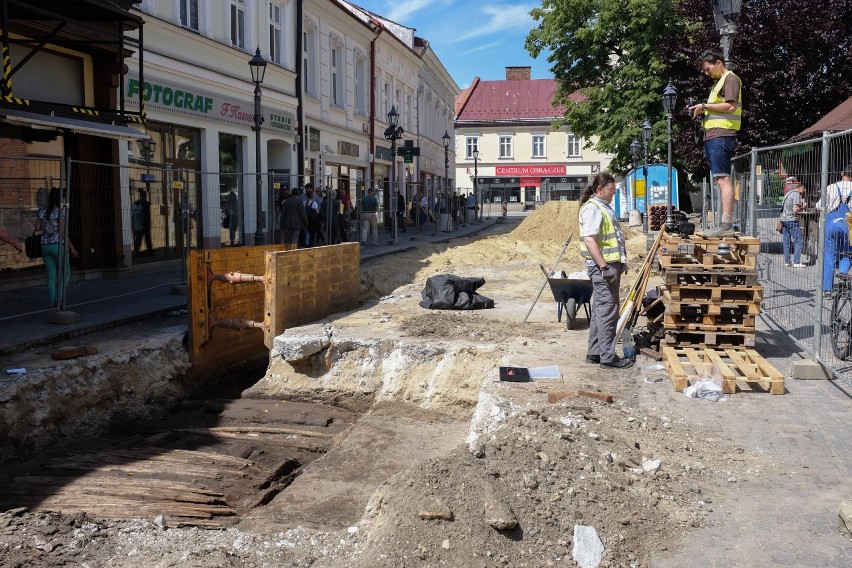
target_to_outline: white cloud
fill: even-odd
[[[481,11],[486,20],[466,33],[456,37],[452,43],[460,42],[504,31],[528,31],[535,25],[529,13],[535,6],[531,4],[521,4],[519,5],[492,5],[482,7]],[[474,16],[472,20],[477,21],[478,17]]]
[[[408,1],[395,2],[388,4],[389,12],[381,14],[388,19],[414,27],[412,17],[413,13],[421,10],[435,3],[434,0],[406,0]]]

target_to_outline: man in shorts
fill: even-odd
[[[736,136],[741,126],[742,102],[742,84],[740,78],[727,69],[722,55],[716,50],[705,50],[697,62],[703,73],[716,81],[706,102],[693,105],[689,107],[694,118],[702,117],[704,128],[704,145],[711,176],[720,188],[722,212],[720,221],[714,229],[705,232],[705,236],[714,237],[734,236],[733,225],[734,193],[731,176],[732,160],[737,145]]]

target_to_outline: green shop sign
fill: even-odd
[[[235,124],[254,126],[254,103],[231,98],[222,95],[188,87],[146,75],[146,80],[143,87],[135,73],[128,73],[127,77],[125,99],[129,106],[138,108],[140,96],[144,99],[146,108]],[[292,134],[296,115],[289,111],[263,106],[264,128]]]

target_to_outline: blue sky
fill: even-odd
[[[512,2],[494,3],[463,0],[352,0],[355,4],[387,18],[416,29],[416,34],[430,41],[431,46],[460,88],[468,86],[475,75],[484,80],[496,80],[505,79],[505,66],[532,66],[532,79],[552,78],[545,54],[534,60],[524,48],[525,37],[534,24],[529,14],[530,10],[541,5],[531,2]]]

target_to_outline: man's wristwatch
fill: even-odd
[[[701,103],[702,109],[702,111],[706,111],[707,107],[706,103]]]

